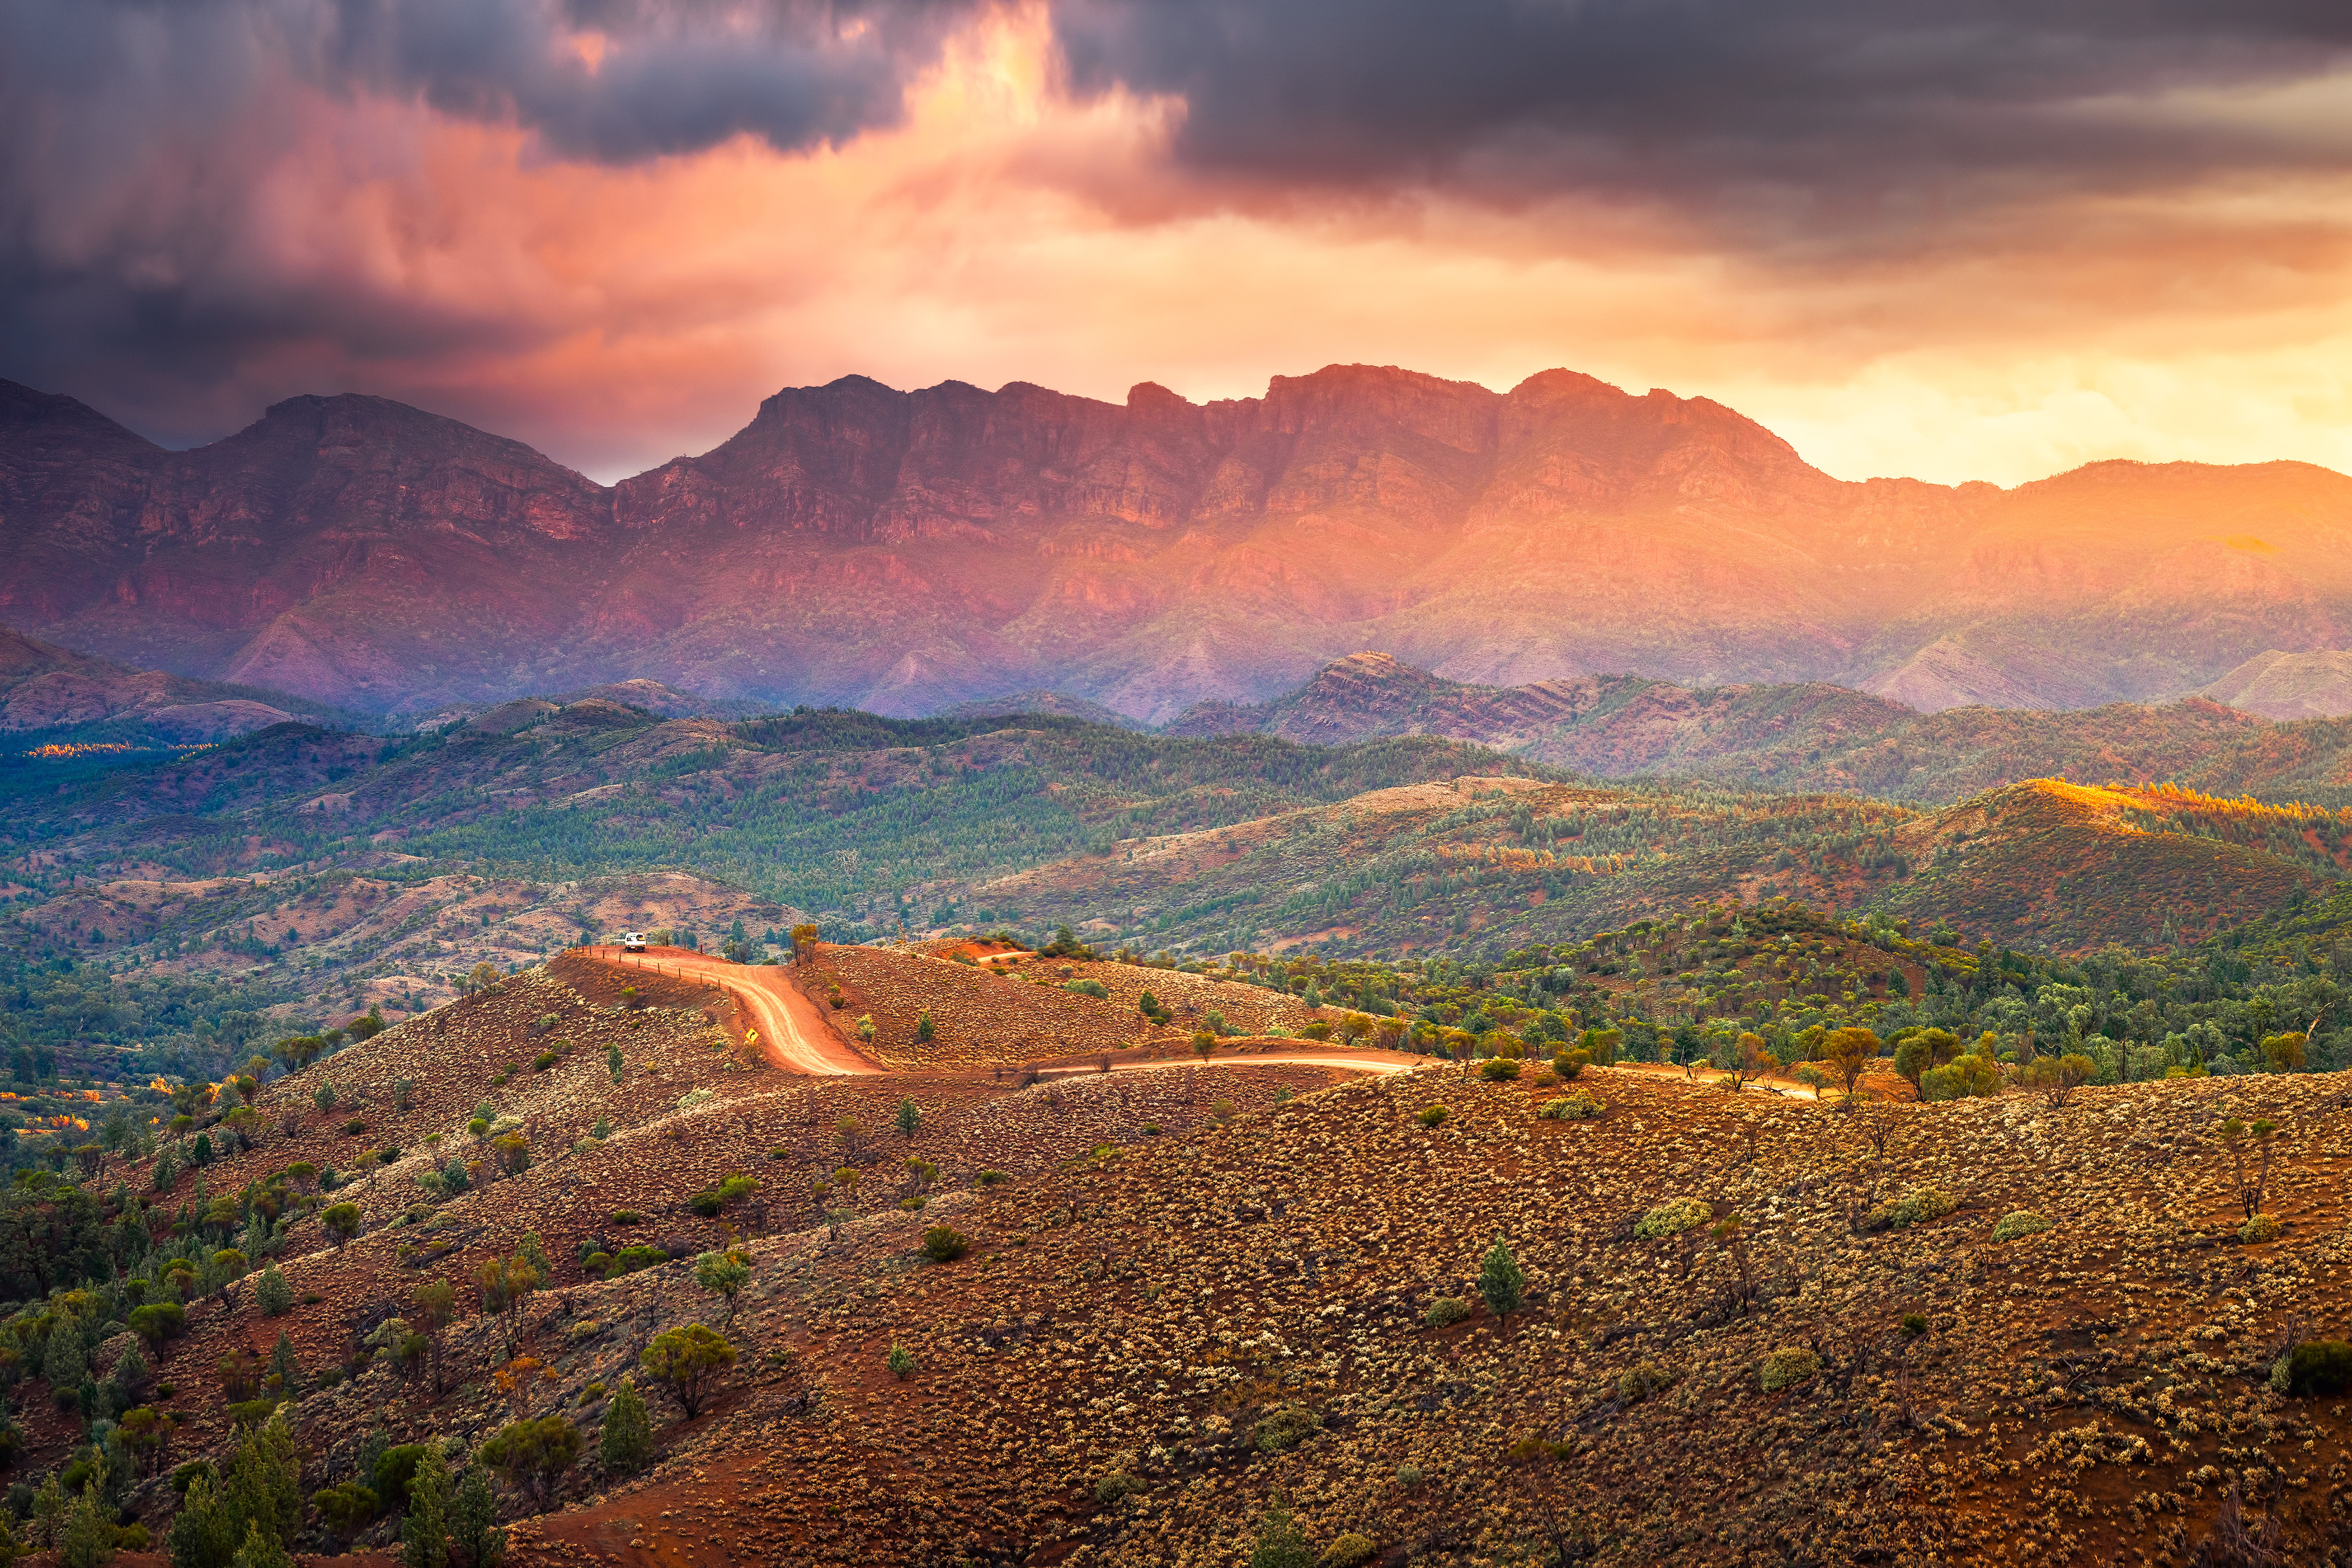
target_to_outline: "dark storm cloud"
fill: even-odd
[[[900,118],[904,81],[936,60],[947,32],[970,12],[963,0],[757,0],[729,5],[692,0],[15,0],[0,8],[0,374],[99,394],[168,441],[216,433],[222,420],[206,390],[263,356],[350,362],[468,344],[479,350],[527,328],[404,291],[399,280],[289,261],[271,172],[315,153],[306,138],[341,139],[331,154],[359,179],[400,177],[414,151],[358,123],[323,125],[299,99],[307,91],[338,102],[424,103],[449,117],[522,129],[541,155],[620,164],[700,150],[747,133],[786,152],[841,141]]]
[[[699,150],[747,131],[784,151],[840,141],[898,118],[906,72],[935,58],[941,34],[969,9],[955,3],[808,4],[787,0],[751,5],[669,0],[323,0],[297,17],[306,67],[321,80],[418,94],[446,113],[520,123],[539,133],[552,152],[613,162]],[[592,65],[570,41],[588,32],[602,36],[607,52]]]
[[[2179,179],[2208,169],[2343,157],[2274,135],[2122,111],[2124,102],[2172,89],[2242,86],[2311,77],[2342,65],[2352,40],[2352,5],[2280,0],[1955,0],[1933,5],[1882,0],[1063,0],[1055,24],[1076,85],[1178,95],[1190,106],[1177,150],[1192,167],[1295,187],[1438,182],[1501,201],[1576,192],[1700,203],[1742,184],[1877,196],[1914,182],[2025,179],[2078,188]]]

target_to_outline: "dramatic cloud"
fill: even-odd
[[[2334,166],[2345,147],[2255,120],[2197,112],[2190,93],[2289,83],[2324,75],[2352,53],[2352,9],[2321,3],[2212,5],[2203,0],[1962,0],[1927,6],[1869,0],[1462,0],[1439,7],[1407,0],[1066,0],[1055,25],[1076,86],[1177,95],[1190,109],[1175,151],[1190,166],[1262,179],[1276,188],[1440,183],[1507,201],[1572,193],[1693,204],[1691,216],[1759,215],[1792,194],[1820,205],[1777,209],[1785,220],[1827,233],[1910,225],[1954,186],[2117,191],[2250,168]]]
[[[210,439],[297,391],[373,390],[519,435],[605,478],[722,438],[774,387],[859,371],[899,384],[1024,379],[1110,398],[1146,376],[1198,397],[1256,392],[1268,374],[1369,359],[1504,385],[1552,364],[1722,399],[1767,421],[1832,471],[2020,479],[2101,455],[2352,458],[2352,21],[2343,6],[1969,0],[1928,8],[1839,0],[1467,0],[1444,6],[1371,0],[1037,0],[1030,5],[551,0],[25,0],[0,10],[0,374],[81,396],[164,441]]]

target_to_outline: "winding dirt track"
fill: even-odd
[[[886,1070],[851,1051],[824,1023],[814,1004],[802,995],[781,967],[739,965],[703,955],[667,948],[642,956],[625,954],[614,946],[583,949],[589,956],[621,967],[644,967],[666,974],[696,977],[709,980],[736,995],[754,1019],[762,1049],[778,1066],[790,1072],[818,1076],[877,1074]]]
[[[621,968],[639,967],[667,975],[704,978],[733,993],[754,1019],[763,1051],[783,1071],[813,1076],[872,1075],[887,1070],[855,1052],[832,1031],[814,1004],[799,991],[782,967],[740,965],[680,949],[657,949],[644,955],[626,954],[616,946],[602,946],[579,949],[585,956]],[[1383,1075],[1431,1067],[1433,1059],[1373,1053],[1353,1055],[1303,1053],[1237,1056],[1215,1059],[1216,1066],[1292,1064],[1313,1065]],[[1115,1063],[1114,1072],[1195,1067],[1196,1061],[1180,1059]],[[1090,1065],[1048,1071],[1049,1077],[1096,1071]]]

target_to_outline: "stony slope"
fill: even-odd
[[[246,431],[190,453],[164,453],[80,405],[10,385],[0,395],[0,614],[66,645],[157,668],[268,685],[350,706],[404,711],[643,677],[724,698],[845,703],[903,715],[1042,686],[1157,722],[1201,700],[1264,701],[1349,649],[1378,645],[1456,679],[1510,685],[1624,669],[1684,683],[1845,681],[1923,708],[1969,703],[2070,707],[2192,691],[2262,650],[2340,642],[2352,609],[2352,480],[2309,465],[2098,465],[2017,489],[1830,480],[1768,431],[1708,400],[1630,394],[1570,371],[1545,371],[1505,393],[1385,367],[1340,366],[1271,382],[1265,397],[1195,405],[1146,382],[1116,405],[1016,383],[990,393],[958,382],[902,393],[859,377],[779,392],[728,443],[604,489],[511,442],[378,398],[289,399]]]
[[[365,1433],[471,1445],[516,1415],[563,1415],[595,1442],[614,1385],[656,1332],[696,1320],[722,1325],[740,1357],[698,1419],[656,1391],[656,1455],[641,1475],[566,1469],[545,1504],[501,1492],[515,1564],[749,1561],[1201,1565],[1241,1561],[1278,1499],[1318,1554],[1357,1534],[1381,1563],[1521,1560],[1570,1542],[1592,1563],[2089,1563],[2188,1557],[2241,1508],[2284,1561],[2316,1561],[2344,1497],[2341,1404],[2274,1389],[2276,1357],[2346,1312],[2344,1166],[2352,1131],[2333,1077],[2180,1081],[2077,1092],[2063,1108],[2027,1094],[1863,1113],[1631,1069],[1587,1071],[1597,1119],[1543,1120],[1544,1089],[1431,1071],[1332,1085],[1313,1070],[1226,1066],[1012,1087],[926,1076],[814,1086],[735,1063],[710,994],[649,982],[643,1010],[614,1009],[593,976],[528,975],[268,1087],[260,1148],[208,1168],[212,1191],[397,1139],[400,1158],[332,1195],[362,1203],[366,1234],[341,1250],[320,1245],[311,1205],[292,1203],[281,1261],[299,1304],[282,1320],[259,1316],[251,1289],[198,1303],[154,1366],[181,1420],[167,1461],[218,1452],[228,1433],[210,1370],[224,1351],[290,1337],[308,1380],[347,1357],[356,1375],[300,1397],[292,1416],[313,1488],[349,1465]],[[513,1328],[471,1305],[406,1376],[354,1344],[433,1277],[465,1283],[536,1231],[554,1267]],[[483,1096],[528,1132],[530,1168],[453,1197],[418,1188],[419,1145],[469,1148],[461,1120]],[[730,1232],[751,1271],[736,1311],[697,1290],[682,1260],[602,1281],[579,1260],[625,1233],[677,1254],[722,1244]],[[2242,1244],[2243,1205],[2216,1130],[2228,1113],[2273,1116],[2284,1128],[2261,1204],[2281,1234]],[[794,1202],[811,1170],[844,1160],[865,1168],[855,1217],[830,1234]],[[1519,1308],[1505,1322],[1477,1301],[1479,1261],[1500,1238],[1526,1276]],[[892,1171],[908,1146],[942,1171],[920,1214],[898,1210]],[[739,1170],[763,1186],[719,1219],[692,1214],[686,1198]],[[901,1094],[925,1110],[919,1134],[842,1141],[840,1115],[880,1129]],[[967,1238],[964,1257],[927,1262],[919,1232],[945,1221]],[[320,1082],[367,1092],[331,1115],[307,1109]],[[54,1463],[65,1434],[42,1416],[26,1464]],[[1662,1236],[1643,1217],[1677,1200],[1702,1220]],[[517,1396],[490,1384],[511,1354],[535,1358]],[[160,1527],[173,1494],[156,1479],[133,1502]],[[1998,1222],[2021,1210],[2048,1228],[1996,1241]],[[572,1046],[542,1072],[522,1053],[561,1038]],[[604,1042],[624,1048],[626,1083],[604,1073]]]

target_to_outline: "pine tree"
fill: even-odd
[[[61,1315],[48,1335],[41,1372],[52,1391],[74,1389],[79,1386],[87,1371],[79,1324],[68,1315]]]
[[[250,1433],[239,1448],[221,1487],[222,1504],[230,1527],[228,1540],[242,1540],[241,1525],[257,1521],[282,1545],[291,1542],[300,1523],[304,1500],[300,1490],[300,1462],[282,1410]]]
[[[437,1444],[429,1444],[419,1460],[409,1487],[406,1518],[402,1529],[404,1568],[445,1568],[447,1562],[447,1520],[449,1498],[449,1478],[446,1463]]]
[[[270,1317],[281,1316],[291,1311],[295,1302],[291,1288],[274,1262],[266,1268],[256,1285],[255,1301],[263,1315]]]
[[[110,1381],[116,1392],[119,1406],[125,1408],[137,1402],[136,1396],[147,1382],[150,1375],[146,1362],[135,1340],[126,1350],[110,1375]]]
[[[636,1472],[650,1455],[652,1445],[651,1428],[646,1405],[632,1378],[623,1378],[613,1394],[603,1424],[598,1457],[601,1468],[609,1475],[620,1477]]]
[[[228,1521],[210,1476],[200,1471],[191,1481],[167,1537],[173,1568],[225,1568],[232,1560],[236,1543],[228,1533]]]
[[[1313,1568],[1315,1555],[1286,1504],[1278,1497],[1263,1517],[1250,1560],[1250,1568]]]
[[[289,1334],[281,1330],[273,1350],[270,1365],[271,1373],[278,1378],[280,1390],[285,1396],[290,1398],[299,1397],[303,1391],[304,1376]]]
[[[101,1502],[106,1473],[102,1461],[89,1479],[64,1524],[58,1545],[58,1561],[62,1568],[104,1568],[115,1556],[117,1538],[110,1510]]]
[[[451,1507],[450,1535],[472,1568],[494,1568],[502,1560],[506,1532],[496,1524],[498,1503],[483,1466],[474,1464],[465,1471]]]
[[[617,1085],[623,1082],[624,1075],[624,1058],[621,1049],[616,1042],[608,1046],[606,1060],[609,1072],[613,1082]]]
[[[249,1522],[245,1540],[233,1559],[232,1568],[291,1568],[290,1560],[284,1545],[257,1521]]]
[[[532,1230],[525,1233],[519,1245],[516,1256],[529,1265],[538,1275],[541,1285],[552,1280],[553,1269],[538,1231]]]
[[[903,1138],[910,1143],[919,1127],[922,1117],[919,1109],[911,1098],[903,1098],[896,1113],[896,1124]]]
[[[1479,1294],[1502,1322],[1503,1331],[1507,1336],[1508,1314],[1521,1306],[1526,1277],[1499,1232],[1483,1262],[1478,1282]]]

